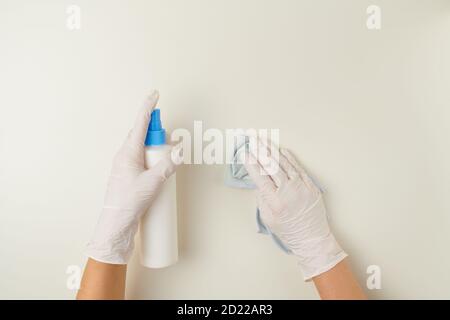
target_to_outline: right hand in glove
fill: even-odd
[[[335,239],[329,227],[323,198],[320,190],[296,160],[290,151],[272,146],[271,150],[277,152],[271,154],[269,148],[259,138],[257,144],[256,152],[254,147],[246,155],[244,162],[246,169],[257,187],[257,200],[262,220],[267,226],[299,260],[299,264],[302,270],[305,280],[309,280],[314,277],[331,269],[347,256]]]

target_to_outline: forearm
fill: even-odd
[[[85,268],[83,276],[77,296],[77,300],[86,300],[105,299],[117,300],[124,299],[125,295],[125,286],[127,265],[110,264],[99,262],[89,258]]]
[[[319,294],[321,299],[328,300],[330,299],[341,300],[347,299],[352,300],[362,300],[367,298],[357,281],[351,270],[346,258],[340,262],[334,267],[328,271],[321,274],[313,278],[313,281]]]

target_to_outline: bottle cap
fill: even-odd
[[[162,125],[160,117],[160,109],[154,109],[152,113],[151,114],[151,118],[147,133],[147,135],[145,141],[145,145],[147,146],[164,145],[166,142],[166,137],[165,130],[166,129],[162,128]]]

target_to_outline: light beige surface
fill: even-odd
[[[191,129],[194,120],[203,120],[205,127],[227,128],[246,127],[280,128],[282,144],[291,148],[327,189],[326,197],[334,231],[351,257],[353,267],[364,285],[367,266],[374,264],[382,269],[382,289],[368,294],[378,298],[450,298],[449,216],[450,56],[450,2],[446,0],[324,1],[289,0],[91,1],[0,1],[0,298],[73,298],[74,292],[66,289],[66,267],[85,263],[82,252],[98,217],[112,157],[131,125],[141,101],[150,87],[160,88],[165,124],[169,129],[179,126]],[[223,184],[223,166],[190,166],[178,171],[181,261],[176,266],[160,271],[144,270],[135,263],[130,264],[128,296],[134,298],[317,298],[312,285],[303,283],[294,259],[283,254],[265,237],[255,232],[254,214],[255,204],[252,192],[228,189]],[[73,33],[65,28],[67,4],[79,4],[82,10],[82,29]],[[365,24],[367,5],[380,4],[383,18],[381,31],[368,31]]]

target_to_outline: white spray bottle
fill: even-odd
[[[147,213],[144,214],[140,222],[140,259],[143,266],[150,268],[161,268],[169,266],[177,262],[178,258],[177,214],[176,193],[176,177],[174,173],[168,180],[164,182],[163,186]],[[155,109],[152,113],[145,143],[145,159],[147,168],[154,166],[164,156],[171,151],[171,146],[166,143],[166,135],[161,123],[159,109]]]

